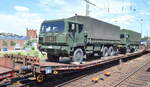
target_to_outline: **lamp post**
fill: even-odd
[[[141,28],[140,26],[141,32],[141,36],[142,38],[142,33],[143,33],[142,29],[143,25],[143,19],[140,20],[140,24]]]

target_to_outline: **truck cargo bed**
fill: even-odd
[[[120,27],[115,25],[110,24],[99,20],[97,19],[92,18],[87,16],[73,16],[75,17],[67,18],[70,20],[81,23],[83,24],[85,29],[87,30],[88,38],[96,39],[109,40],[120,40]]]

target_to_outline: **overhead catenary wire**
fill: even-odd
[[[124,0],[122,0],[122,12],[124,12]]]
[[[143,3],[145,7],[145,9],[150,10],[150,6],[148,6],[148,3],[146,1],[142,0]]]
[[[89,12],[90,5],[96,6],[96,5],[92,3],[88,0],[84,0],[86,3],[86,16],[89,16],[90,10]]]
[[[130,0],[129,3],[130,1],[130,8],[129,6],[130,11],[131,11],[135,12],[136,10],[136,8],[134,6],[134,0]]]
[[[108,14],[110,11],[110,2],[111,1],[107,0],[107,8]]]

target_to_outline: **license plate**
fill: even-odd
[[[47,74],[53,73],[52,72],[52,68],[50,67],[46,67],[45,71],[46,73]]]

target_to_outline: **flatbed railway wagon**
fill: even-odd
[[[14,77],[11,81],[15,82],[29,80],[37,80],[39,82],[43,82],[45,78],[50,77],[56,77],[57,79],[57,75],[63,75],[65,73],[70,73],[82,70],[88,70],[93,68],[94,67],[102,65],[107,64],[110,62],[116,61],[123,60],[131,59],[133,57],[143,55],[143,54],[149,52],[144,49],[142,49],[135,52],[133,53],[121,54],[118,55],[105,57],[104,59],[98,59],[90,61],[87,61],[84,63],[76,65],[77,64],[69,64],[53,62],[47,61],[44,59],[37,58],[35,57],[27,56],[12,54],[8,54],[3,58],[1,59],[13,60],[12,62],[13,68],[11,69],[16,71],[16,77]]]
[[[13,70],[5,67],[0,66],[0,81],[5,80],[3,79],[7,79],[13,77]]]
[[[7,81],[14,77],[14,73],[15,73],[13,69],[13,61],[9,58],[10,59],[0,56],[0,87],[2,86],[2,87],[6,87],[4,86],[3,86],[6,81]]]
[[[58,62],[60,57],[69,57],[73,60],[71,61],[77,63],[82,63],[82,62],[84,58],[88,58],[89,55],[96,55],[100,57],[102,56],[104,56],[102,57],[115,55],[118,51],[118,46],[121,45],[120,38],[120,27],[92,18],[87,16],[74,16],[69,18],[57,20],[48,20],[44,21],[41,25],[41,28],[39,36],[39,50],[42,51],[46,52],[49,60],[50,61]]]

